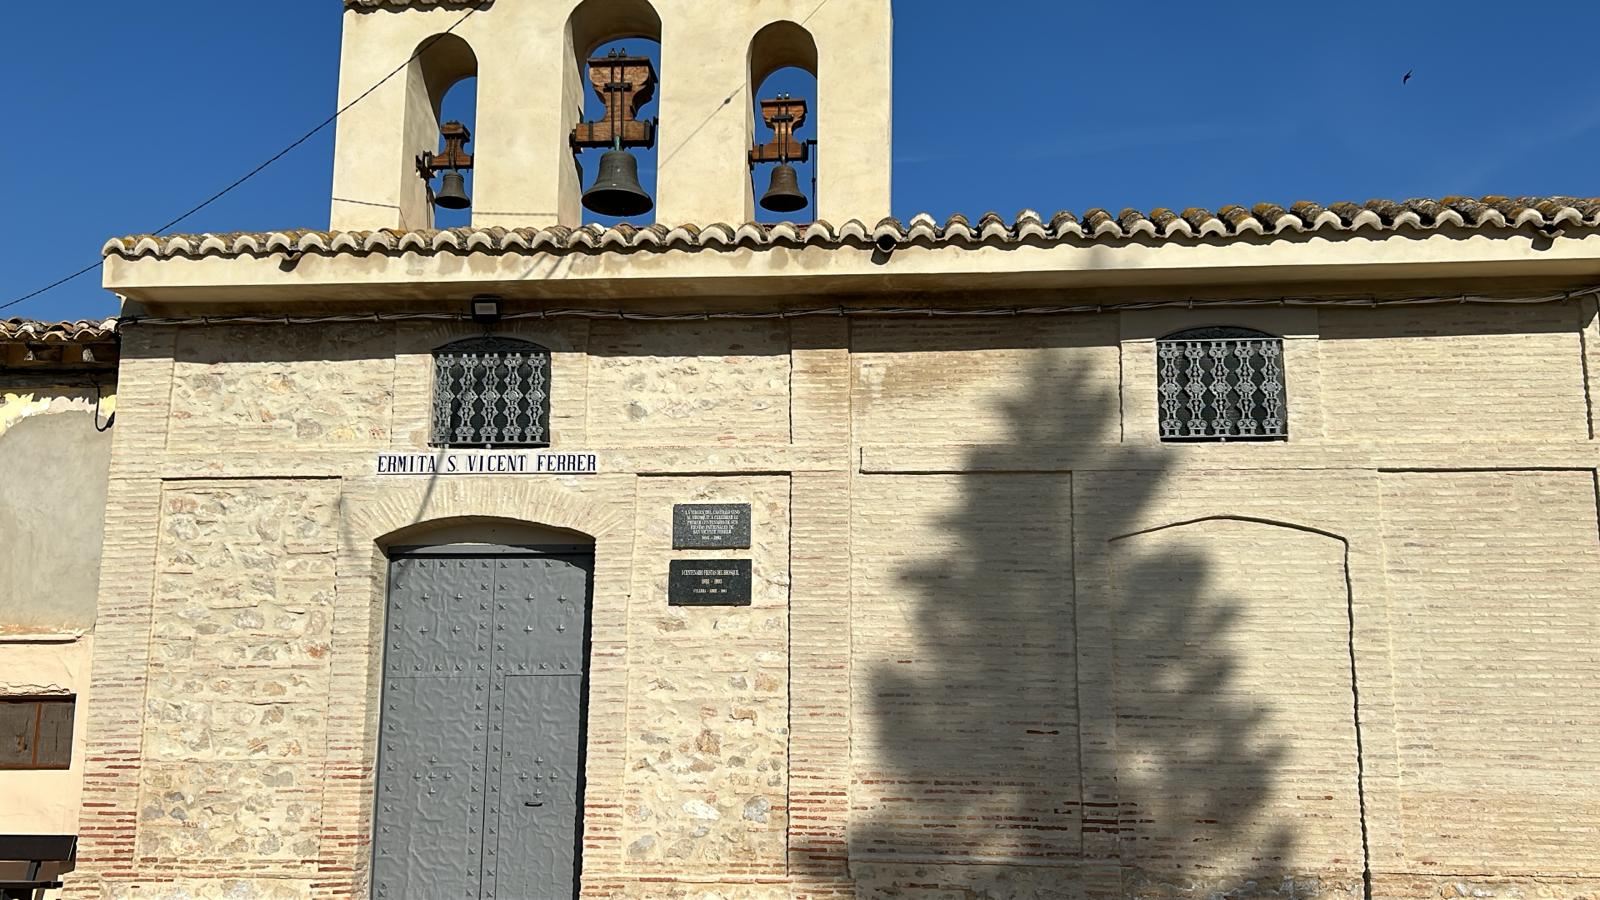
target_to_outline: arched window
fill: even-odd
[[[433,446],[486,447],[542,447],[550,444],[551,355],[547,349],[534,343],[510,338],[489,336],[455,342],[435,350],[435,365],[432,442]]]
[[[1284,440],[1288,433],[1282,338],[1257,331],[1224,326],[1184,330],[1157,341],[1161,440],[1168,441]]]

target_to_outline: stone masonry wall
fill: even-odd
[[[631,606],[627,771],[624,784],[624,842],[630,872],[714,876],[733,874],[785,875],[788,808],[789,486],[786,478],[701,478],[643,478],[639,484],[635,540],[635,578]],[[669,608],[666,602],[669,559],[745,556],[741,551],[672,551],[672,505],[683,503],[752,503],[754,600],[748,608],[704,609]]]
[[[379,447],[389,443],[395,350],[392,329],[359,325],[328,326],[279,329],[272,340],[263,341],[259,328],[239,326],[179,331],[172,377],[170,449],[191,451],[226,445],[235,452],[261,452],[290,447]]]
[[[787,443],[789,436],[789,335],[784,324],[717,322],[670,324],[598,322],[591,326],[588,348],[588,440],[595,446],[730,446],[753,443]]]
[[[1600,761],[1594,754],[1600,538],[1590,406],[1599,337],[1592,304],[1390,310],[1232,309],[1219,322],[1288,335],[1289,442],[1171,446],[1154,438],[1154,339],[1204,318],[1201,310],[1044,318],[520,323],[507,329],[555,352],[555,449],[596,452],[603,475],[395,479],[373,474],[378,450],[426,448],[430,348],[472,332],[439,325],[131,329],[125,340],[82,816],[83,853],[67,895],[98,900],[366,896],[386,542],[425,538],[430,525],[524,521],[590,536],[596,544],[583,885],[585,898],[719,900],[997,900],[1001,898],[1358,897],[1399,897],[1600,897]],[[665,599],[670,559],[752,558],[755,602],[745,609],[671,609]],[[750,502],[756,531],[750,552],[672,550],[673,503]]]
[[[308,875],[315,867],[326,728],[330,642],[333,607],[335,485],[316,481],[170,482],[164,491],[153,613],[162,628],[152,636],[136,863],[146,872],[192,873],[195,859],[214,859],[223,871]]]

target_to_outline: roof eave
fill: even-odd
[[[926,295],[987,290],[1053,290],[1330,282],[1353,283],[1427,279],[1552,278],[1600,281],[1600,228],[1569,228],[1559,235],[1530,228],[1322,235],[1282,235],[1253,239],[1010,243],[1003,246],[952,247],[911,242],[886,253],[870,244],[830,246],[703,247],[691,250],[601,249],[567,251],[440,249],[348,253],[310,249],[237,255],[106,257],[104,287],[141,303],[169,305],[407,301],[493,293],[522,300],[627,302],[700,297],[759,298]]]

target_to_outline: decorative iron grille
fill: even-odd
[[[492,447],[540,447],[549,445],[551,358],[548,350],[536,344],[505,337],[482,337],[455,342],[435,351],[432,445],[439,446]]]
[[[1182,331],[1158,341],[1160,415],[1161,440],[1165,441],[1283,440],[1288,433],[1282,338],[1241,328],[1212,327]]]

